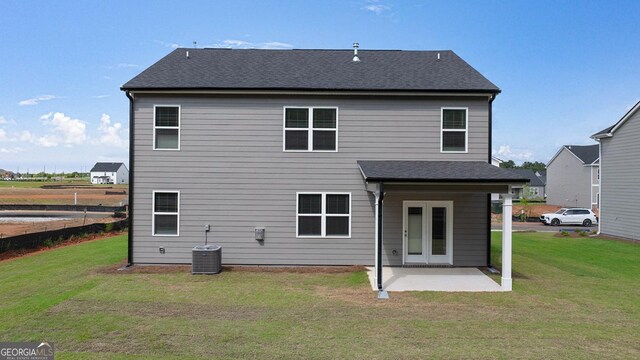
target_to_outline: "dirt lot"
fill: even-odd
[[[54,189],[33,188],[3,187],[0,190],[0,204],[51,204],[74,205],[74,193],[77,193],[78,205],[95,205],[116,206],[126,201],[128,194],[128,189],[124,188],[90,187]],[[120,193],[119,194],[107,195],[108,192]]]
[[[83,224],[87,225],[95,223],[106,223],[116,221],[116,219],[109,217],[107,218],[88,218],[83,222],[82,218],[63,220],[31,222],[4,222],[0,220],[0,238],[25,234],[45,231],[70,227],[82,226]]]
[[[93,205],[116,206],[126,203],[128,196],[128,187],[120,185],[113,186],[85,186],[58,188],[24,187],[25,184],[18,183],[14,186],[5,183],[0,189],[0,204],[23,204],[74,205],[74,194],[77,194],[78,205]],[[19,222],[3,222],[0,218],[0,237],[10,236],[76,226],[83,225],[83,218],[75,219],[49,221]],[[112,222],[114,218],[87,218],[85,224]],[[46,186],[51,186],[50,182],[42,184]]]

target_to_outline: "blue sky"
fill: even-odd
[[[591,144],[590,135],[618,120],[640,97],[640,25],[640,1],[385,1],[356,0],[334,1],[23,1],[6,0],[0,2],[0,41],[3,45],[0,57],[0,168],[32,172],[57,170],[74,171],[90,168],[96,161],[128,161],[128,101],[118,87],[178,46],[186,47],[197,41],[198,47],[315,48],[348,49],[357,40],[362,49],[453,50],[503,90],[494,103],[494,152],[499,158],[547,162],[562,144]]]

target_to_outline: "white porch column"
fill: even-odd
[[[502,216],[503,220],[502,235],[502,271],[501,286],[503,291],[512,291],[512,277],[511,279],[512,271],[512,196],[511,192],[506,194],[502,194],[503,200],[503,207]]]

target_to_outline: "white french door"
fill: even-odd
[[[453,201],[403,201],[403,262],[410,264],[452,264],[453,222]]]

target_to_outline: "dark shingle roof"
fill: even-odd
[[[614,128],[617,123],[604,129],[596,133],[591,136],[592,138],[594,137],[598,137],[601,135],[607,134]]]
[[[545,186],[544,182],[537,176],[533,170],[529,169],[508,169],[508,170],[517,174],[521,177],[523,177],[529,179],[529,185],[532,186]]]
[[[92,172],[115,172],[124,164],[120,162],[116,163],[99,162],[94,165],[94,167],[89,171]]]
[[[499,168],[488,163],[476,161],[357,161],[358,164],[366,180],[371,181],[426,182],[464,182],[487,183],[492,182],[525,183],[529,181],[526,177],[521,176],[506,169]]]
[[[360,62],[352,62],[353,50],[269,50],[247,49],[180,49],[173,51],[122,86],[123,90],[197,89],[294,90],[383,91],[428,91],[477,92],[499,93],[500,89],[451,51],[413,51],[367,50],[359,51]],[[188,50],[189,58],[185,55]]]
[[[583,145],[585,146],[577,145],[565,145],[565,147],[580,159],[585,164],[591,164],[599,158],[599,144],[593,145]]]

